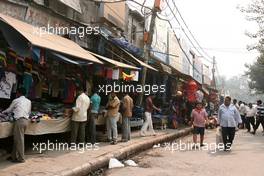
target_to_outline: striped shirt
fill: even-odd
[[[264,117],[264,106],[260,105],[261,106],[257,106],[257,116],[262,117]]]

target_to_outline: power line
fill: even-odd
[[[212,58],[203,50],[201,46],[192,33],[189,28],[182,16],[174,1],[172,1],[174,6],[185,26],[188,31],[193,39],[194,39],[195,42],[201,50],[202,51],[203,51],[204,54],[203,55],[200,51],[199,51],[192,41],[187,34],[183,28],[182,30],[190,42],[199,54],[205,59],[209,62],[212,63]],[[174,12],[172,11],[170,6],[169,5],[168,0],[166,0],[166,2],[168,5],[171,11],[174,15],[175,19],[181,27],[181,24],[177,18]],[[209,59],[205,57],[204,56],[205,53],[206,56],[210,58],[211,59]]]

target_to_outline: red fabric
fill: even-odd
[[[112,79],[113,71],[113,69],[108,68],[106,71],[106,78],[111,79]]]
[[[67,98],[64,100],[64,103],[73,103],[75,99],[76,91],[76,87],[74,83],[75,82],[70,82],[68,86]]]

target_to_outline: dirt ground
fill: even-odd
[[[185,150],[177,150],[177,144],[172,145],[164,144],[159,148],[152,149],[140,154],[132,159],[138,163],[140,167],[127,167],[107,170],[104,175],[111,176],[127,176],[131,175],[142,176],[199,176],[251,176],[251,175],[258,176],[263,176],[264,170],[263,160],[264,158],[264,137],[260,131],[254,136],[244,130],[239,130],[236,135],[235,141],[231,151],[227,152],[223,151],[215,151],[215,145],[216,139],[215,130],[207,130],[205,142],[207,145],[201,149],[194,150],[190,147]],[[191,135],[184,138],[177,140],[178,148],[179,149],[180,144],[190,144],[192,140],[192,136]]]

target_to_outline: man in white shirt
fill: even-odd
[[[21,163],[25,162],[24,151],[24,134],[28,125],[28,122],[29,116],[31,112],[31,101],[25,97],[26,93],[26,91],[24,88],[20,88],[17,93],[18,98],[14,99],[9,107],[9,108],[2,112],[3,113],[8,113],[12,112],[14,115],[14,120],[15,118],[13,133],[14,141],[14,145],[13,150],[11,156],[11,157],[7,159],[13,161],[11,162],[16,162]]]
[[[247,109],[245,105],[242,101],[239,101],[238,106],[239,104],[239,111],[242,121],[242,128],[243,130],[246,125],[246,116],[245,118],[246,114],[246,110],[247,112],[246,108]]]
[[[87,119],[87,112],[89,108],[90,104],[90,100],[88,96],[85,94],[86,90],[84,89],[80,91],[79,90],[79,95],[76,101],[76,105],[73,108],[72,124],[71,135],[71,143],[77,143],[77,139],[79,136],[79,141],[80,143],[84,143],[85,141],[85,130]]]
[[[240,124],[242,123],[241,117],[236,107],[232,104],[231,103],[231,97],[227,96],[226,98],[225,96],[224,104],[223,104],[219,107],[218,116],[218,124],[221,126],[222,130],[223,141],[225,149],[225,151],[227,151],[231,150],[231,146],[233,142],[235,135],[236,127]]]
[[[255,128],[255,116],[257,112],[257,109],[253,107],[252,103],[249,103],[249,106],[247,107],[246,116],[246,127],[249,133],[251,129],[250,123],[252,126],[254,130]]]

